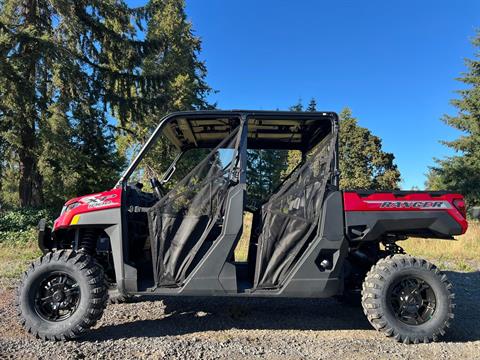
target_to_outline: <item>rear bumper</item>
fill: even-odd
[[[388,234],[394,235],[446,239],[451,239],[456,235],[462,235],[466,230],[466,224],[460,223],[446,211],[349,211],[345,213],[347,233],[350,240],[355,241],[372,241],[380,239]]]
[[[54,246],[53,247],[54,243],[52,236],[52,231],[50,227],[46,225],[46,219],[42,219],[39,221],[38,228],[38,245],[40,249],[44,254],[50,251]]]

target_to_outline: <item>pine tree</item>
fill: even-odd
[[[106,118],[98,112],[110,110],[117,119],[119,128],[130,121],[142,118],[151,108],[160,107],[164,78],[159,74],[150,75],[142,73],[140,69],[146,56],[163,47],[163,39],[141,41],[137,39],[137,29],[148,15],[148,9],[131,10],[121,0],[65,2],[58,0],[4,0],[0,5],[0,136],[8,152],[9,166],[18,165],[19,177],[7,178],[17,184],[20,206],[35,206],[43,204],[52,196],[43,191],[62,177],[65,184],[77,179],[81,189],[82,181],[91,173],[73,172],[69,175],[53,174],[50,165],[56,163],[56,169],[73,169],[70,160],[58,155],[54,150],[68,145],[64,150],[75,149],[74,142],[89,142],[91,135],[81,131],[86,124],[94,129],[95,143],[103,147],[102,151],[114,160],[100,164],[109,168],[95,175],[99,185],[103,183],[101,176],[115,177],[118,167],[117,155],[109,140],[101,142],[105,136],[109,139]],[[97,156],[87,156],[86,160],[89,167],[95,167]],[[72,132],[59,126],[73,127]],[[58,140],[58,144],[52,144],[53,138]],[[72,157],[81,154],[68,153]],[[90,189],[99,187],[85,186]]]
[[[147,55],[142,63],[142,71],[147,76],[162,79],[162,87],[159,91],[146,93],[146,100],[155,104],[155,107],[148,108],[140,118],[133,119],[123,127],[117,142],[122,154],[127,155],[145,141],[163,116],[173,111],[194,110],[213,108],[208,103],[206,98],[211,90],[205,81],[206,73],[206,65],[198,59],[201,48],[201,39],[194,35],[191,23],[187,21],[185,10],[185,4],[183,0],[150,0],[145,8],[147,27],[146,39],[153,43],[161,41],[163,45]],[[160,139],[156,147],[148,154],[144,161],[157,175],[161,174],[175,157],[176,152],[170,148],[168,142]],[[189,164],[182,164],[186,169],[194,164],[198,156],[193,156]],[[181,161],[186,162],[187,156]]]
[[[468,70],[459,80],[468,87],[457,92],[461,97],[450,102],[459,110],[456,116],[444,115],[442,120],[447,124],[463,132],[461,137],[453,141],[447,141],[443,143],[456,151],[457,155],[441,160],[437,160],[437,165],[430,170],[427,180],[427,187],[433,190],[448,190],[462,193],[466,198],[469,205],[480,205],[480,50],[480,31],[478,31],[472,43],[477,49],[474,59],[465,60]]]
[[[315,98],[311,98],[311,99],[305,111],[309,112],[313,112],[317,111],[317,104]]]
[[[394,158],[393,154],[384,152],[382,148],[381,140],[375,136],[367,129],[359,126],[356,119],[352,117],[351,109],[346,108],[340,113],[339,150],[339,165],[341,174],[340,181],[340,187],[344,189],[368,189],[379,190],[396,189],[400,180],[400,173],[397,167],[393,162]],[[294,151],[289,151],[287,162],[289,167],[286,173],[290,173],[301,160],[301,153]],[[305,111],[317,111],[317,101],[312,97]],[[298,103],[290,108],[291,111],[303,111],[304,107],[300,99]]]
[[[43,39],[49,36],[48,30],[51,26],[49,9],[42,6],[35,0],[4,1],[1,8],[0,19],[0,103],[3,141],[8,144],[8,148],[15,152],[15,156],[18,160],[20,202],[22,206],[37,204],[42,201],[41,189],[41,180],[36,162],[39,148],[37,136],[41,113],[46,107],[46,100],[47,79],[44,75],[46,62],[41,61],[42,42],[31,39]]]
[[[363,189],[386,190],[397,189],[400,178],[400,173],[397,167],[394,163],[394,155],[383,151],[382,146],[381,139],[374,135],[367,129],[359,126],[350,109],[346,108],[340,114],[339,147],[340,188],[344,189]]]
[[[299,112],[303,111],[303,108],[302,99],[299,99],[297,103],[297,104],[294,105],[289,108],[290,111],[294,111]]]

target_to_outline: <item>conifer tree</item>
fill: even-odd
[[[294,105],[289,108],[290,111],[294,111],[299,112],[303,111],[303,108],[302,99],[299,99],[297,103],[297,104]]]
[[[205,81],[206,73],[206,65],[198,58],[201,50],[201,39],[193,34],[192,24],[187,20],[184,0],[150,0],[144,9],[147,26],[146,40],[153,43],[162,42],[162,46],[149,53],[142,62],[142,71],[145,76],[162,79],[162,88],[155,92],[146,93],[146,101],[156,106],[147,108],[142,117],[131,119],[121,130],[117,143],[122,154],[127,155],[145,141],[156,127],[160,119],[167,114],[174,111],[195,110],[211,108],[206,99],[211,90]],[[159,175],[166,169],[175,156],[176,151],[171,151],[168,142],[160,137],[159,143],[147,156],[145,160],[149,168]],[[192,156],[190,165],[194,165],[199,156]],[[189,164],[182,163],[185,168],[189,168]],[[186,156],[182,161],[188,161]]]
[[[311,98],[311,99],[305,111],[309,112],[313,112],[317,111],[317,104],[315,98]]]
[[[459,192],[465,196],[469,205],[480,205],[480,30],[472,41],[477,50],[473,59],[466,60],[468,71],[461,76],[458,80],[467,86],[466,88],[457,92],[461,97],[450,102],[459,110],[455,116],[445,115],[442,120],[447,124],[462,132],[462,136],[452,141],[447,141],[443,143],[455,151],[456,155],[437,161],[437,165],[430,170],[427,180],[427,187],[433,190],[449,190]]]
[[[148,18],[171,0],[150,2],[145,8],[132,10],[121,0],[90,1],[86,0],[67,2],[59,0],[5,0],[0,3],[0,137],[9,168],[18,168],[18,176],[2,178],[3,189],[17,186],[20,206],[38,206],[50,201],[52,194],[48,193],[48,188],[76,188],[80,191],[100,190],[106,179],[115,178],[121,162],[113,145],[109,127],[114,126],[118,129],[133,127],[129,124],[141,121],[154,109],[164,109],[170,67],[179,59],[173,56],[168,64],[159,71],[148,73],[142,70],[146,58],[154,54],[171,54],[176,48],[165,41],[163,33],[139,41],[137,32]],[[86,185],[82,181],[92,174],[86,169],[95,167],[102,156],[101,169],[95,175],[95,184]],[[173,84],[179,93],[188,92],[179,77]],[[78,144],[96,144],[95,150],[79,151]],[[84,168],[73,165],[71,159],[75,156],[86,164]],[[108,111],[116,118],[109,121],[103,113]],[[71,157],[62,156],[60,149]],[[183,3],[177,1],[177,6],[182,7]]]
[[[400,181],[400,173],[397,167],[394,163],[394,155],[383,151],[381,139],[374,135],[367,129],[359,126],[356,118],[352,117],[352,113],[349,108],[345,108],[340,114],[339,147],[340,187],[343,189],[363,189],[386,190],[397,189]]]
[[[372,134],[369,130],[358,125],[357,120],[353,117],[350,109],[346,108],[339,115],[340,119],[339,142],[339,165],[341,174],[340,181],[340,187],[344,189],[367,189],[382,190],[397,189],[400,181],[400,173],[397,167],[394,163],[394,158],[393,154],[382,151],[382,144],[380,139]],[[301,155],[299,152],[289,151],[287,160],[288,166],[287,174],[291,172],[301,160]],[[305,111],[317,112],[317,104],[316,99],[312,98],[307,106]],[[298,103],[290,108],[291,111],[303,111],[304,107],[300,99]]]

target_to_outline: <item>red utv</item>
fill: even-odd
[[[407,255],[397,243],[410,236],[449,239],[466,231],[465,203],[461,195],[444,192],[391,191],[339,191],[338,150],[338,117],[332,112],[201,111],[174,113],[163,118],[155,131],[112,190],[73,199],[66,203],[52,230],[43,221],[40,225],[39,245],[45,254],[32,264],[24,276],[19,289],[18,305],[23,325],[28,331],[44,339],[59,340],[77,337],[100,318],[106,305],[109,291],[118,299],[134,295],[276,297],[320,298],[338,296],[348,299],[359,297],[368,320],[378,330],[403,342],[428,342],[442,335],[453,317],[453,289],[445,276],[430,262]],[[243,260],[234,255],[239,241],[245,243]],[[248,234],[244,225],[246,218],[253,219]],[[269,167],[273,158],[281,169]]]

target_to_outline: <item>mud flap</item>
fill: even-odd
[[[50,227],[46,225],[46,219],[41,219],[38,224],[38,234],[37,238],[38,242],[38,245],[43,254],[45,254],[53,249],[54,245],[54,242],[52,236],[52,232]]]

